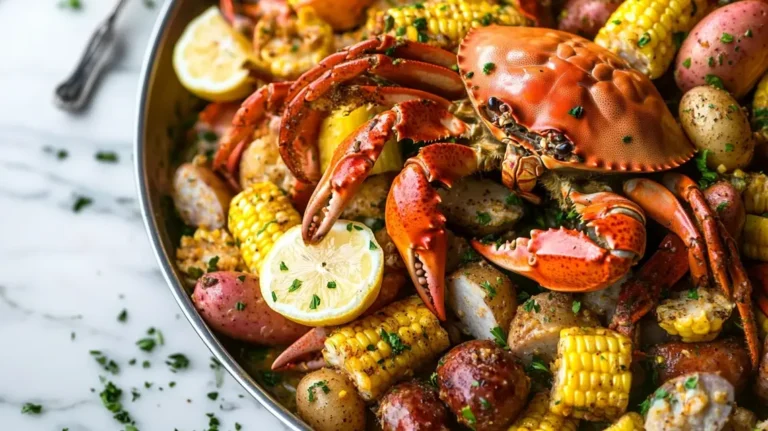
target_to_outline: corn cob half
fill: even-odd
[[[768,140],[768,72],[761,79],[757,85],[752,104],[753,113],[752,120],[753,128],[757,133],[761,135],[763,139]]]
[[[761,308],[755,308],[755,315],[760,338],[761,340],[765,339],[766,335],[768,335],[768,316],[762,312]]]
[[[272,247],[274,243],[285,231],[301,222],[299,213],[293,208],[289,199],[277,186],[270,182],[260,182],[252,185],[233,198],[229,209],[228,225],[240,250],[243,259],[250,272],[258,275],[261,262]]]
[[[422,4],[418,3],[413,5],[393,8],[375,15],[368,21],[367,28],[373,34],[389,34],[394,36],[403,37],[409,40],[429,43],[448,49],[455,48],[471,28],[495,24],[513,26],[523,26],[528,25],[527,19],[511,5],[501,5],[491,1],[483,0],[441,0]]]
[[[628,337],[611,330],[597,327],[573,327],[561,330],[558,345],[558,355],[554,365],[555,373],[549,407],[551,412],[564,416],[584,419],[592,421],[611,421],[620,417],[627,408],[632,379],[630,368],[632,357],[632,344]]]
[[[579,423],[579,419],[569,418],[553,413],[549,411],[549,394],[545,393],[537,393],[532,399],[521,416],[511,426],[507,431],[576,431]]]
[[[392,385],[410,376],[421,366],[434,359],[450,345],[447,332],[441,327],[440,323],[419,298],[413,297],[391,304],[374,314],[332,331],[328,336],[324,344],[323,355],[327,363],[345,372],[350,379],[356,386],[362,398],[368,401],[375,401]]]
[[[221,271],[239,271],[245,267],[234,239],[225,229],[208,230],[203,228],[198,228],[192,236],[183,235],[176,253],[176,259],[179,269],[183,272],[194,282],[206,272]]]
[[[746,257],[764,262],[768,262],[768,218],[749,214],[747,214],[742,237],[743,238],[742,251]]]
[[[768,176],[761,173],[748,173],[743,176],[746,185],[742,195],[745,205],[745,209],[748,214],[755,214],[759,215],[768,213]]]
[[[733,309],[734,305],[729,299],[719,292],[704,288],[699,288],[684,292],[677,298],[672,298],[662,301],[656,310],[657,317],[659,325],[667,332],[672,335],[679,335],[683,342],[696,342],[711,341],[719,335],[724,321],[728,319]]]
[[[707,0],[633,0],[623,2],[614,12],[595,38],[596,43],[612,51],[629,62],[631,66],[654,79],[663,75],[673,61],[675,53],[682,40],[697,22],[706,15],[708,9]]]
[[[644,421],[641,415],[634,412],[630,412],[625,414],[610,426],[603,431],[644,431]]]

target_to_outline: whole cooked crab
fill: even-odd
[[[430,143],[408,161],[393,183],[386,204],[386,226],[423,301],[439,318],[444,319],[444,279],[447,243],[445,221],[435,186],[450,188],[455,181],[479,171],[500,170],[504,184],[524,199],[539,203],[534,187],[550,170],[559,173],[555,197],[579,214],[579,229],[532,230],[529,236],[498,243],[474,240],[471,245],[490,262],[527,277],[554,291],[586,292],[602,289],[620,280],[644,256],[646,245],[646,213],[681,238],[687,252],[674,254],[675,259],[686,259],[697,287],[713,285],[735,300],[742,319],[753,364],[757,365],[758,345],[750,301],[750,287],[733,240],[707,205],[700,190],[687,176],[666,173],[663,185],[647,179],[631,179],[623,183],[624,197],[608,189],[579,191],[577,178],[585,173],[610,174],[636,174],[670,170],[688,161],[695,152],[651,81],[613,53],[581,37],[549,29],[490,26],[471,30],[458,49],[458,74],[455,54],[420,43],[400,41],[388,36],[368,40],[331,55],[290,84],[270,84],[243,103],[234,123],[234,131],[223,140],[219,168],[268,111],[281,113],[279,142],[282,158],[298,180],[316,186],[304,214],[302,229],[305,242],[320,241],[370,172],[385,143],[392,138]],[[328,169],[321,175],[316,140],[321,119],[340,101],[351,105],[374,104],[388,108],[358,128],[338,146]],[[651,260],[625,288],[614,324],[629,326],[650,309],[627,303],[641,295],[647,304],[655,300],[653,292],[639,292],[649,279],[660,285],[673,284],[685,271],[658,274],[660,258]],[[472,144],[471,138],[478,128],[478,117],[497,142],[496,149]],[[456,112],[455,101],[468,96],[475,111],[467,115]],[[693,217],[684,209],[678,198],[690,204]]]

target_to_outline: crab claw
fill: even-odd
[[[271,367],[272,370],[290,370],[311,371],[317,369],[322,368],[324,361],[322,357],[317,356],[323,349],[325,340],[330,332],[329,328],[320,327],[316,327],[305,334],[291,345],[276,358]],[[300,361],[302,358],[307,360]]]
[[[338,218],[349,201],[359,189],[373,167],[387,141],[394,136],[397,140],[408,139],[430,142],[451,137],[458,137],[466,132],[468,126],[452,114],[440,104],[426,100],[409,100],[381,113],[362,125],[350,135],[336,148],[329,167],[324,174],[308,203],[302,225],[302,234],[305,242],[316,243],[324,237]],[[414,91],[409,89],[405,95],[410,95]]]
[[[518,238],[500,245],[473,240],[472,245],[479,253],[497,265],[532,279],[550,290],[570,292],[587,292],[603,289],[618,281],[644,255],[646,238],[644,213],[636,204],[620,196],[610,192],[586,194],[571,191],[567,194],[586,227],[585,232],[567,229],[533,230],[530,238]]]
[[[478,166],[474,150],[463,145],[442,143],[425,146],[417,156],[412,157],[406,162],[405,167],[395,179],[389,193],[386,205],[386,222],[387,230],[405,262],[412,280],[420,296],[429,309],[441,320],[445,320],[444,292],[445,288],[444,278],[447,244],[446,233],[444,228],[446,219],[438,207],[441,199],[431,184],[435,183],[448,187],[457,180],[476,171]]]

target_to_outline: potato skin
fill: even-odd
[[[621,1],[611,0],[568,0],[562,10],[560,16],[558,27],[561,30],[580,35],[589,39],[593,39],[612,14],[621,3]]]
[[[683,95],[679,105],[679,116],[682,127],[693,144],[699,151],[708,150],[707,163],[710,169],[717,169],[721,164],[729,171],[739,168],[745,168],[753,158],[755,144],[747,117],[739,107],[735,99],[726,92],[710,86],[700,86],[692,89]]]
[[[223,180],[216,176],[209,168],[197,163],[185,163],[177,168],[173,180],[173,200],[179,214],[185,224],[196,227],[202,227],[211,230],[226,227],[227,216],[230,202],[233,196],[232,192]]]
[[[448,431],[448,412],[444,405],[439,399],[437,390],[433,386],[417,381],[401,383],[393,387],[381,400],[377,412],[377,416],[383,431]]]
[[[746,385],[751,373],[751,365],[749,355],[742,343],[733,338],[729,338],[710,342],[693,343],[674,342],[652,346],[648,353],[654,365],[661,364],[657,367],[660,382],[664,382],[678,376],[694,372],[719,374],[733,385],[738,392]]]
[[[238,340],[267,345],[286,345],[295,341],[310,329],[285,318],[271,309],[264,300],[261,294],[258,278],[246,273],[221,271],[207,274],[198,280],[191,298],[205,321],[216,331]],[[245,307],[241,310],[237,310],[239,301]]]
[[[718,182],[708,188],[703,192],[711,209],[717,213],[730,235],[736,239],[740,237],[743,229],[746,217],[746,213],[743,201],[740,194],[732,184],[727,182]]]
[[[768,2],[761,0],[742,0],[715,10],[708,15],[695,26],[683,43],[676,59],[675,78],[678,87],[685,92],[697,86],[705,84],[707,75],[714,75],[721,79],[726,89],[738,100],[745,95],[753,88],[757,81],[768,68]],[[734,40],[722,39],[724,33],[731,35]]]
[[[512,354],[488,340],[473,340],[456,346],[443,357],[437,368],[438,385],[440,398],[457,417],[458,422],[478,430],[503,430],[515,419],[525,406],[531,383],[522,366],[517,362]],[[473,415],[476,421],[473,425],[467,417]]]
[[[365,403],[360,397],[355,388],[346,378],[334,370],[324,368],[308,374],[299,382],[296,391],[297,410],[301,418],[317,431],[364,431],[366,427]],[[321,386],[312,386],[317,383],[325,383]],[[327,387],[327,393],[322,387]],[[312,398],[310,402],[310,392]]]

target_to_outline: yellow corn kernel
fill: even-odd
[[[749,214],[747,214],[742,237],[743,238],[742,251],[745,257],[765,262],[768,262],[768,218]]]
[[[742,197],[745,205],[745,209],[748,214],[753,214],[760,215],[768,213],[768,176],[761,173],[750,173],[744,174],[743,178],[745,185]],[[768,121],[768,117],[765,120]],[[768,116],[768,111],[766,114]]]
[[[633,0],[623,2],[614,12],[601,29],[595,39],[596,43],[612,51],[629,62],[631,66],[653,79],[663,75],[674,59],[675,53],[678,47],[676,41],[684,37],[700,19],[704,17],[708,10],[707,0]]]
[[[441,327],[440,323],[418,297],[412,297],[392,304],[372,315],[353,322],[346,326],[334,330],[326,339],[323,355],[328,364],[345,372],[357,388],[362,398],[368,401],[375,401],[392,385],[410,376],[422,365],[433,360],[450,345],[447,332]]]
[[[752,122],[753,127],[756,132],[761,135],[764,140],[768,140],[768,72],[761,79],[758,84],[754,95],[752,107],[753,111]]]
[[[199,227],[192,236],[183,235],[176,253],[176,259],[179,269],[183,272],[192,280],[196,280],[206,272],[219,271],[239,271],[246,268],[234,240],[225,229],[217,229],[210,231]]]
[[[656,311],[659,324],[668,334],[680,336],[683,342],[694,342],[711,341],[719,335],[724,321],[728,319],[733,309],[734,305],[730,300],[720,293],[709,289],[700,288],[695,290],[683,292],[678,297],[667,299],[661,302]]]
[[[623,414],[627,407],[632,377],[630,367],[632,356],[632,344],[628,338],[614,331],[603,328],[574,327],[561,330],[558,345],[558,355],[554,365],[555,373],[549,406],[550,411],[561,416],[586,419],[592,421],[614,420]]]
[[[243,259],[250,272],[258,275],[261,263],[275,242],[285,231],[301,222],[300,214],[293,208],[289,199],[277,186],[270,182],[253,183],[249,188],[234,197],[230,205],[228,225],[239,247]]]
[[[576,431],[578,427],[579,419],[560,416],[549,411],[549,395],[545,393],[537,393],[532,399],[521,416],[511,426],[507,431]]]
[[[642,417],[638,413],[630,412],[623,415],[619,420],[615,422],[609,427],[603,431],[644,431],[644,421]]]
[[[403,37],[409,40],[429,43],[449,49],[455,48],[471,28],[493,24],[513,26],[523,26],[528,25],[527,19],[511,5],[501,5],[491,1],[483,0],[440,0],[421,4],[392,8],[372,16],[367,25],[369,32],[373,34],[387,34]]]

